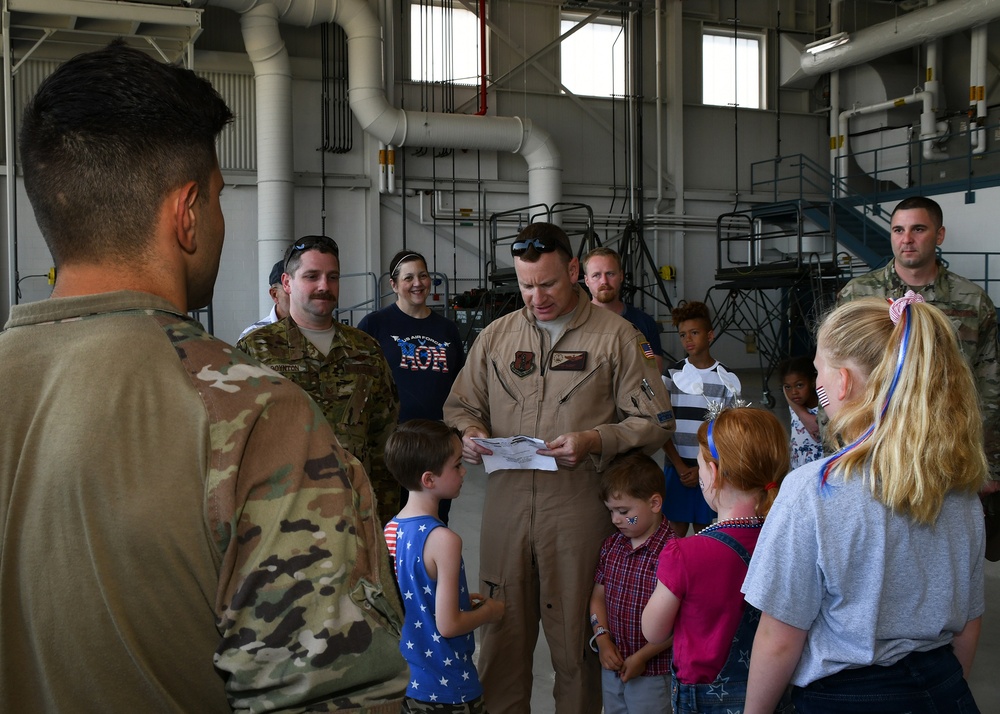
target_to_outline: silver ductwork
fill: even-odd
[[[561,156],[550,135],[527,119],[405,111],[388,104],[383,77],[383,45],[381,24],[365,0],[195,0],[195,5],[223,7],[240,14],[244,39],[257,81],[259,232],[258,270],[260,283],[266,283],[270,266],[280,258],[285,245],[293,236],[293,194],[291,116],[291,76],[286,49],[278,31],[278,23],[309,27],[330,21],[341,26],[347,35],[349,67],[349,104],[362,129],[379,141],[392,146],[428,147],[485,150],[521,154],[528,168],[528,204],[553,204],[562,201],[562,177]],[[270,303],[262,299],[261,309],[270,309]]]
[[[803,44],[786,33],[781,35],[780,57],[781,61],[781,87],[809,87],[815,82],[815,77],[834,71],[862,64],[894,52],[926,43],[1000,18],[1000,3],[996,0],[948,0],[916,10],[893,19],[850,33],[848,42],[815,54],[807,52]]]

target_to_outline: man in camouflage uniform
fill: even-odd
[[[13,307],[0,341],[0,390],[6,401],[0,437],[0,712],[63,712],[93,710],[111,714],[254,711],[343,711],[398,713],[408,673],[397,648],[402,614],[378,523],[371,516],[373,494],[361,466],[342,449],[314,403],[295,385],[208,334],[185,314],[210,302],[225,234],[220,199],[223,182],[214,150],[215,138],[232,116],[219,94],[189,70],[160,63],[119,43],[68,61],[45,81],[24,114],[21,137],[24,184],[58,271],[52,299]]]
[[[949,271],[937,260],[936,249],[944,240],[943,214],[939,204],[929,198],[917,196],[900,201],[892,213],[890,231],[894,260],[885,267],[853,279],[840,292],[837,303],[844,303],[858,298],[874,296],[894,299],[901,297],[909,290],[919,293],[947,315],[956,329],[960,347],[973,372],[982,406],[987,453],[993,480],[1000,479],[1000,445],[998,437],[998,414],[1000,395],[1000,368],[998,364],[998,341],[997,314],[993,302],[983,289],[963,277]]]
[[[282,281],[285,292],[289,295],[289,316],[253,331],[236,344],[239,348],[297,383],[317,402],[344,447],[364,465],[374,488],[378,503],[377,510],[382,523],[387,523],[400,509],[399,486],[384,465],[384,446],[397,422],[399,407],[397,391],[388,365],[376,340],[360,330],[340,323],[332,317],[339,300],[339,248],[333,240],[324,236],[306,236],[287,249]]]

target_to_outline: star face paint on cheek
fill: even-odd
[[[632,517],[627,517],[627,522],[631,525],[636,525],[638,520],[638,516],[634,516]]]

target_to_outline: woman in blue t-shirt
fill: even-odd
[[[399,423],[416,418],[439,420],[443,419],[443,406],[456,376],[465,363],[465,354],[457,324],[427,306],[432,284],[425,258],[415,251],[403,250],[394,255],[389,265],[390,285],[397,298],[394,303],[363,318],[357,327],[378,340],[389,364],[399,393],[400,405]],[[447,525],[451,501],[443,500],[438,514]],[[402,490],[402,504],[406,503],[407,492]]]

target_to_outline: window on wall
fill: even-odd
[[[573,94],[604,97],[619,96],[625,94],[625,38],[619,17],[600,18],[580,27],[560,44],[561,83]],[[560,34],[564,35],[579,25],[587,15],[564,13],[561,22]]]
[[[764,84],[763,65],[764,39],[762,34],[752,33],[735,33],[721,28],[717,31],[706,29],[703,35],[703,103],[712,105],[735,106],[746,108],[764,108]]]
[[[479,83],[479,21],[476,14],[462,7],[424,1],[411,4],[410,19],[410,78],[415,81],[426,82],[452,82],[473,85]]]

